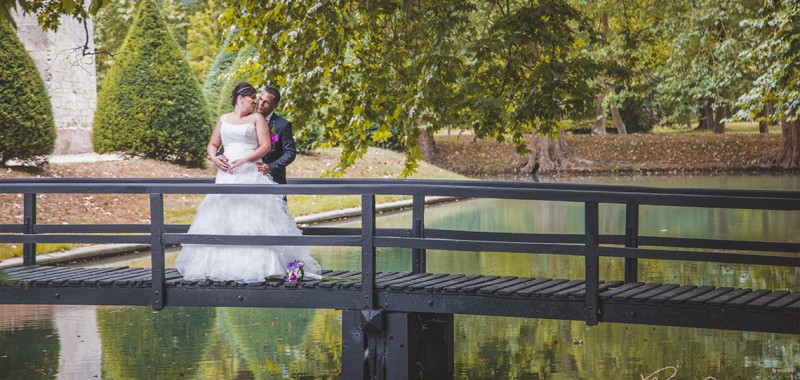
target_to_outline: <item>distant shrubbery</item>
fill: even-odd
[[[203,91],[206,102],[210,109],[216,109],[219,101],[221,87],[225,84],[226,80],[225,74],[230,70],[233,63],[237,56],[237,51],[231,49],[231,42],[237,32],[231,32],[227,37],[222,47],[216,56],[214,61],[207,74],[203,86]]]
[[[211,130],[209,114],[198,82],[152,0],[145,0],[140,5],[133,23],[118,54],[119,60],[109,71],[99,94],[93,129],[94,150],[99,153],[120,152],[129,155],[157,159],[190,165],[199,165],[205,158],[205,148]]]
[[[244,65],[248,59],[256,55],[256,49],[251,45],[246,45],[238,51],[235,59],[229,67],[227,74],[224,75],[217,88],[218,93],[215,99],[216,103],[211,105],[212,112],[216,115],[221,115],[225,113],[231,112],[233,108],[231,104],[231,94],[236,85],[241,82],[246,81],[257,87],[259,83],[250,82],[248,74],[237,75],[238,69]]]
[[[10,26],[0,20],[0,100],[0,167],[12,159],[38,165],[46,160],[44,156],[52,154],[55,147],[56,133],[51,104],[43,81],[32,59]]]

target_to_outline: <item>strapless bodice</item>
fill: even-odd
[[[256,150],[258,146],[258,140],[255,125],[250,123],[242,124],[233,124],[226,121],[224,116],[221,121],[220,132],[225,156],[231,161],[244,157]]]

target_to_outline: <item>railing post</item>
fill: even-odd
[[[412,218],[413,222],[412,235],[413,238],[424,238],[424,219],[425,195],[413,195],[412,214]],[[414,248],[412,251],[412,273],[426,273],[426,249]]]
[[[586,300],[585,301],[586,321],[587,325],[592,326],[598,324],[599,274],[599,258],[597,249],[599,244],[599,210],[598,203],[594,201],[585,202],[585,263]]]
[[[23,212],[24,234],[35,234],[36,214],[36,193],[24,193],[23,204]],[[36,243],[23,243],[23,265],[36,265]]]
[[[164,228],[164,211],[163,194],[150,193],[151,239],[151,259],[152,281],[153,301],[151,305],[154,310],[161,310],[164,306],[165,295],[164,291],[165,285],[165,249],[163,241]]]
[[[375,309],[376,305],[375,288],[375,271],[376,271],[374,238],[376,233],[376,219],[375,194],[364,194],[362,197],[362,280],[363,305],[363,309]]]
[[[639,223],[639,205],[635,203],[628,203],[626,206],[626,215],[625,246],[634,248],[638,247]],[[638,281],[638,258],[625,258],[624,265],[624,271],[625,283]]]

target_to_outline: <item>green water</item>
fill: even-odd
[[[338,378],[341,368],[341,312],[331,310],[216,308],[168,308],[160,312],[141,307],[0,306],[0,379],[104,378],[109,379],[176,379],[181,378],[230,379]],[[590,328],[582,322],[456,315],[455,320],[455,378],[490,379],[665,379],[674,374],[674,379],[800,379],[800,337],[794,335],[604,323]],[[743,240],[800,241],[800,214],[744,210],[735,211],[642,207],[640,234],[652,236],[681,236]],[[472,200],[426,208],[426,227],[511,232],[583,233],[583,205],[551,202]],[[800,290],[800,269],[773,269],[759,266],[639,260],[641,281]],[[561,256],[500,253],[428,251],[428,271],[570,278],[583,276],[583,259]],[[800,189],[800,176],[740,177],[654,177],[581,179],[585,182],[650,186],[756,189]],[[359,252],[349,248],[317,249],[313,252],[325,269],[360,270]],[[382,271],[410,270],[409,250],[383,249],[378,251],[378,269]],[[622,233],[624,209],[605,205],[601,207],[601,232]],[[622,279],[622,260],[601,260],[601,279]],[[410,227],[408,212],[381,216],[378,227]],[[135,257],[97,264],[105,266],[149,266],[148,258]]]

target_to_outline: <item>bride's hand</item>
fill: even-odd
[[[244,165],[247,161],[239,159],[232,162],[229,167],[228,172],[232,172],[236,169]]]
[[[215,166],[219,168],[221,170],[226,172],[230,170],[230,166],[228,162],[227,157],[223,155],[219,155],[215,156],[212,156],[211,159]]]

